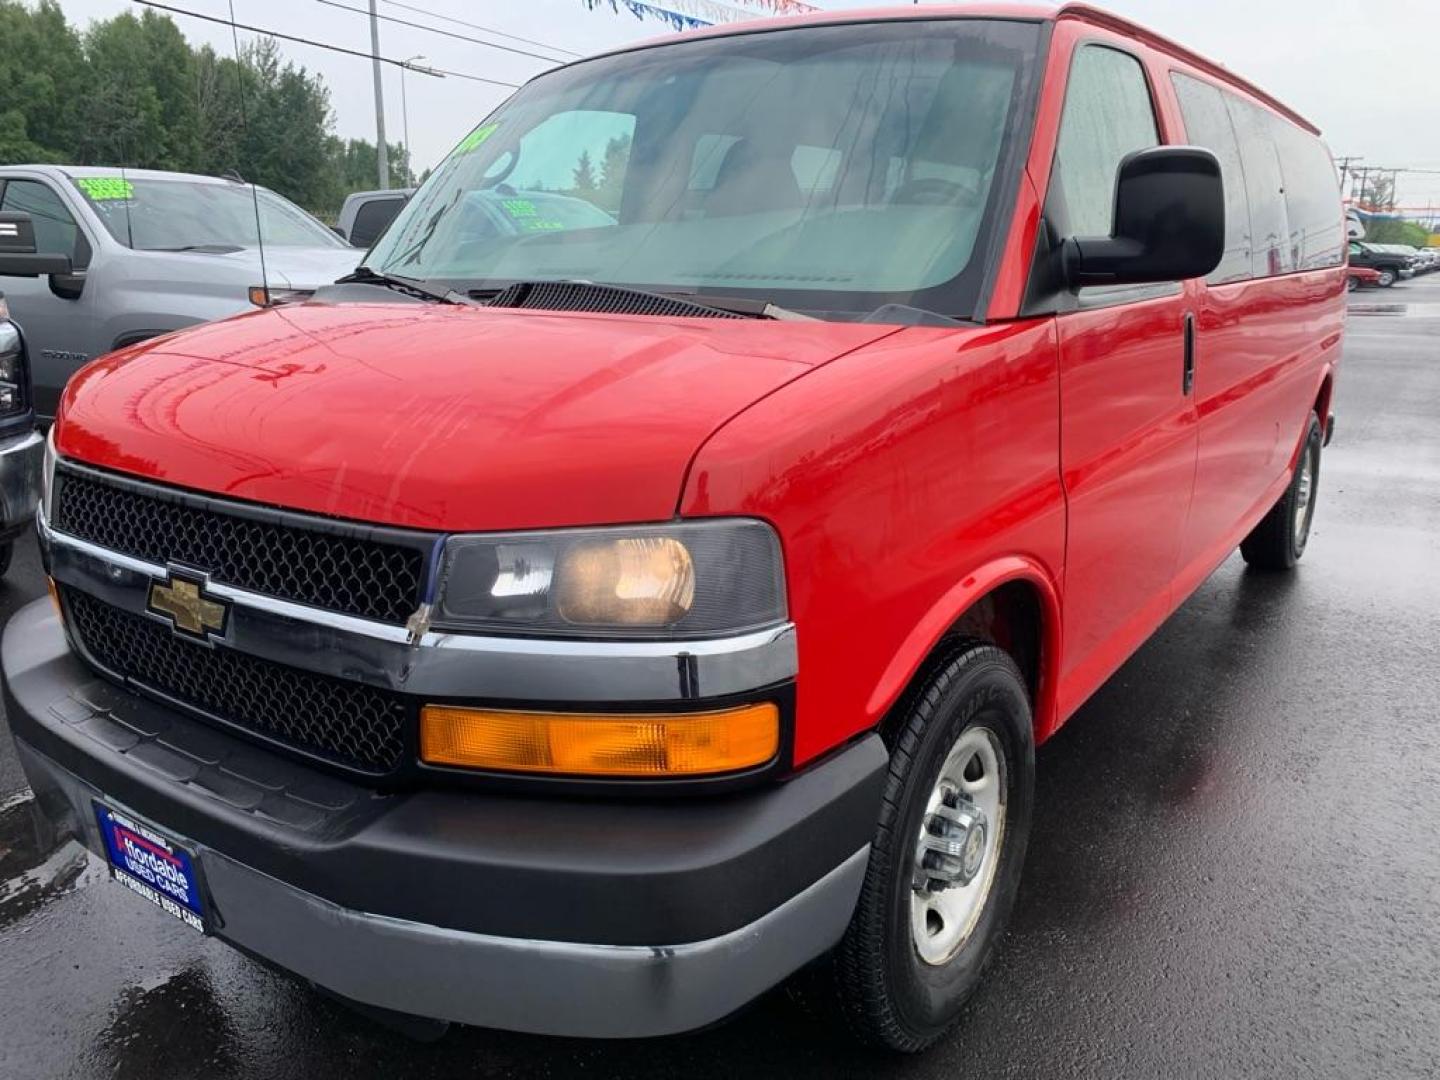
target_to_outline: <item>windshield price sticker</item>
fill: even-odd
[[[81,177],[74,180],[77,185],[92,201],[118,201],[129,200],[134,197],[134,186],[129,180],[119,177]]]
[[[481,146],[500,126],[499,121],[478,128],[467,136],[457,147],[457,153],[462,154],[472,152]]]

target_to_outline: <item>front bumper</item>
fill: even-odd
[[[21,434],[11,436],[0,442],[0,542],[8,541],[23,532],[34,521],[40,498],[44,448],[44,437],[33,428]]]
[[[665,801],[593,800],[507,796],[450,789],[381,795],[276,756],[95,677],[71,654],[48,600],[23,608],[7,627],[1,652],[7,712],[27,776],[45,813],[96,852],[102,848],[90,801],[98,797],[174,835],[197,855],[214,934],[344,997],[377,1007],[452,1021],[531,1032],[599,1037],[651,1036],[688,1030],[721,1019],[835,944],[847,925],[862,883],[887,759],[878,737],[865,738],[787,782],[744,794]]]

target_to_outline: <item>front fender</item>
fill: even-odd
[[[1012,582],[1022,582],[1032,587],[1038,599],[1041,619],[1038,691],[1034,705],[1035,734],[1037,743],[1048,737],[1058,726],[1056,689],[1061,651],[1061,615],[1058,585],[1040,562],[1024,555],[1011,555],[995,559],[963,577],[944,593],[916,624],[884,670],[866,704],[866,712],[878,722],[895,703],[923,663],[945,635],[976,604],[993,591]]]

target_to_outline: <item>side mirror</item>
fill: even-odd
[[[332,232],[340,238],[348,243],[349,242],[349,238],[344,230],[337,225],[332,225],[330,228]]]
[[[1062,254],[1065,277],[1071,286],[1115,285],[1178,281],[1205,276],[1214,270],[1223,256],[1225,237],[1225,202],[1220,163],[1213,153],[1199,147],[1163,146],[1131,153],[1120,164],[1117,176],[1113,233],[1108,237],[1074,237],[1065,241]]]
[[[7,211],[0,213],[0,276],[36,277],[43,274],[69,274],[72,270],[72,259],[67,255],[37,253],[33,221],[28,213]]]

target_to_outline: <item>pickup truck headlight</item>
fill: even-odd
[[[456,536],[447,541],[433,625],[438,629],[524,633],[556,637],[707,637],[756,629],[785,620],[786,608],[779,542],[773,530],[763,522],[738,518],[661,525]]]
[[[20,334],[14,324],[7,321],[0,321],[0,420],[24,412],[29,406],[29,382],[25,354]]]

